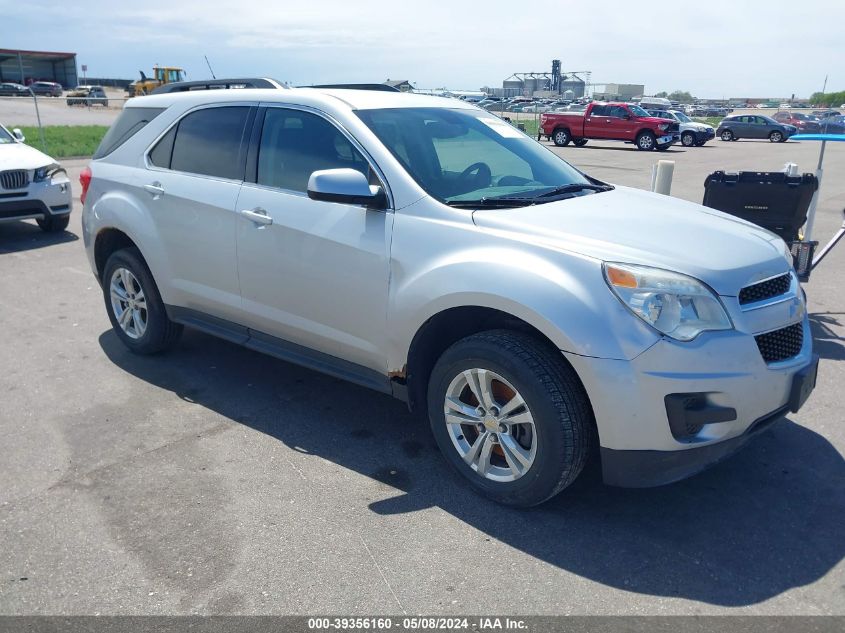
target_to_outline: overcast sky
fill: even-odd
[[[643,83],[647,94],[681,89],[700,97],[763,96],[807,96],[820,89],[828,73],[828,90],[845,90],[845,0],[817,0],[806,5],[783,0],[665,1],[651,7],[648,1],[492,0],[465,2],[461,0],[309,0],[271,2],[206,0],[200,3],[158,0],[131,2],[84,0],[65,2],[0,0],[0,14],[5,19],[1,47],[77,52],[79,64],[87,64],[89,77],[137,78],[139,69],[149,72],[154,63],[183,66],[192,80],[211,76],[202,55],[207,55],[217,76],[267,76],[297,84],[340,82],[380,82],[386,79],[408,79],[421,88],[477,89],[484,85],[498,86],[513,72],[548,71],[554,58],[562,59],[563,71],[590,70],[595,83]]]

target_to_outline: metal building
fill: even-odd
[[[78,83],[76,53],[4,49],[0,49],[0,82],[13,82],[27,85],[35,81],[51,81],[59,83],[66,88],[75,87]]]

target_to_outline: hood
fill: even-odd
[[[12,169],[21,169],[32,170],[52,163],[56,161],[47,155],[30,146],[16,142],[8,144],[0,144],[0,171]]]
[[[734,296],[746,285],[788,271],[792,265],[786,261],[783,241],[777,236],[752,224],[709,208],[667,196],[624,187],[618,187],[612,191],[581,196],[534,206],[511,209],[476,210],[472,218],[478,226],[511,232],[513,237],[603,260],[647,265],[687,274],[705,282],[720,295]]]

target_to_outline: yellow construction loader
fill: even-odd
[[[147,77],[143,71],[140,71],[141,78],[129,84],[126,89],[128,97],[148,95],[156,87],[170,83],[184,81],[185,77],[184,69],[177,67],[166,67],[154,66],[153,69],[152,77]]]

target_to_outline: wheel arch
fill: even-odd
[[[559,352],[559,347],[546,333],[522,318],[498,309],[480,305],[464,305],[444,309],[427,319],[416,332],[408,350],[405,378],[409,408],[414,411],[420,410],[425,415],[427,399],[426,394],[430,375],[438,359],[453,344],[466,337],[480,332],[503,329],[525,333],[549,348]],[[571,367],[562,354],[560,354],[561,361]]]
[[[97,276],[102,282],[104,269],[107,261],[113,253],[126,248],[138,248],[136,243],[126,233],[119,229],[112,227],[105,227],[98,231],[94,241],[94,260]]]

